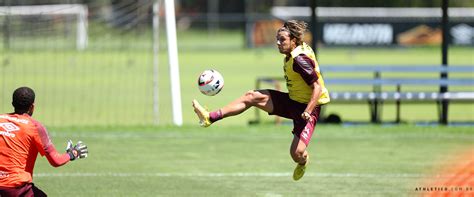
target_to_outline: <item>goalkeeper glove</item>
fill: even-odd
[[[68,141],[66,152],[70,155],[69,156],[71,161],[76,159],[77,158],[81,158],[79,159],[86,158],[88,155],[88,150],[86,145],[81,142],[83,141],[78,141],[78,142],[74,147],[71,140]]]

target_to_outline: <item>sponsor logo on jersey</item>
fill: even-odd
[[[8,122],[6,123],[0,123],[0,127],[3,131],[0,130],[0,135],[6,136],[9,137],[13,137],[17,136],[12,132],[21,130],[20,129],[19,127],[12,123]]]
[[[12,117],[7,115],[0,115],[0,118],[9,120],[10,121],[21,123],[26,124],[30,123],[29,122],[27,119],[21,119],[16,117]]]

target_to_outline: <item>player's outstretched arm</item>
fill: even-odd
[[[74,146],[71,140],[69,140],[68,143],[66,151],[69,155],[71,161],[76,159],[79,158],[79,159],[86,158],[88,155],[88,149],[86,145],[81,141],[77,141],[79,142],[75,145]]]
[[[42,124],[37,121],[32,119],[32,121],[35,125],[38,130],[38,135],[34,137],[34,141],[41,155],[45,155],[48,161],[52,166],[57,167],[61,166],[77,158],[83,158],[87,157],[88,152],[87,147],[79,141],[77,145],[73,146],[71,141],[69,139],[68,145],[66,149],[66,153],[59,153],[54,146],[46,129]]]
[[[70,158],[68,154],[66,153],[58,153],[56,149],[52,143],[48,144],[50,145],[47,145],[45,149],[44,148],[45,155],[47,159],[51,166],[56,167],[62,166],[63,165],[70,161]]]

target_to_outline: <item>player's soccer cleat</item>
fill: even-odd
[[[200,120],[200,125],[203,127],[209,127],[211,124],[209,113],[209,112],[200,105],[197,100],[194,99],[192,102],[194,109],[195,113],[196,113]]]
[[[294,180],[297,181],[303,177],[305,173],[306,167],[309,161],[309,156],[308,154],[306,161],[307,162],[303,165],[299,164],[298,163],[294,170],[293,177]]]

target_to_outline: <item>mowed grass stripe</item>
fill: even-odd
[[[50,131],[51,136],[60,138],[97,139],[203,139],[226,139],[230,138],[239,139],[253,139],[257,138],[276,139],[291,139],[292,135],[290,132],[291,127],[284,126],[280,127],[276,126],[271,128],[274,132],[268,131],[260,132],[251,132],[252,128],[242,130],[235,132],[225,132],[229,127],[221,127],[223,131],[210,130],[196,127],[194,132],[189,132],[178,129],[172,130],[156,128],[156,131],[103,131],[99,132],[89,131],[84,131],[73,133],[57,131]],[[455,133],[437,132],[438,128],[431,132],[421,132],[415,127],[398,127],[402,130],[413,130],[413,132],[408,131],[390,132],[373,132],[369,131],[357,133],[347,132],[351,128],[344,128],[334,129],[334,127],[326,127],[317,127],[315,133],[314,138],[321,139],[361,140],[373,140],[378,139],[382,140],[405,139],[449,139],[470,140],[474,140],[474,133],[464,132]]]
[[[160,172],[138,173],[127,173],[105,172],[100,173],[86,172],[80,173],[38,173],[34,174],[34,177],[291,177],[293,173],[283,172],[245,172],[223,173],[172,173]],[[410,174],[406,173],[392,174],[381,174],[359,173],[306,173],[304,177],[346,177],[381,178],[397,178],[401,177],[410,178],[435,177],[453,177],[458,175],[437,175],[415,174],[417,173]]]

